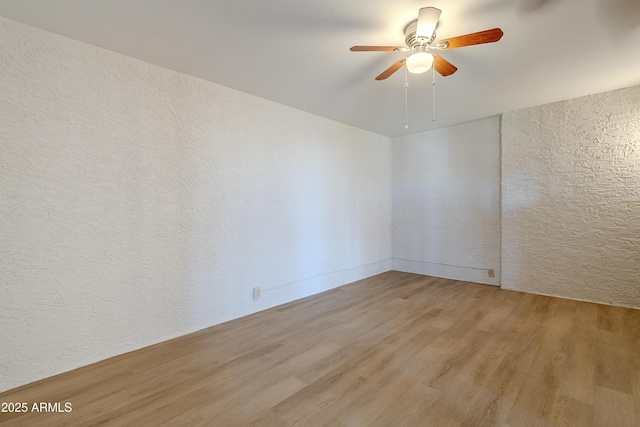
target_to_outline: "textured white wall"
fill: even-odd
[[[398,270],[496,285],[500,283],[500,151],[499,117],[492,117],[478,121],[393,139],[393,267]],[[488,278],[487,269],[495,269],[496,278]]]
[[[0,391],[385,271],[391,268],[391,143],[389,139],[162,68],[0,18]],[[263,299],[252,300],[253,286],[263,287]]]
[[[502,238],[503,287],[523,291],[640,308],[640,86],[503,114]]]

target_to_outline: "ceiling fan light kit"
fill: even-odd
[[[432,67],[434,60],[434,56],[430,53],[427,45],[420,45],[412,48],[412,55],[406,59],[406,66],[408,71],[414,74],[421,74],[427,71]]]

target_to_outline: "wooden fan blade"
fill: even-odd
[[[407,51],[408,49],[407,47],[395,46],[354,46],[350,48],[350,51]]]
[[[379,80],[383,80],[389,77],[390,76],[403,66],[406,61],[406,58],[403,58],[395,63],[374,79]]]
[[[439,18],[441,14],[441,10],[433,7],[424,7],[419,10],[419,14],[416,26],[415,38],[424,38],[430,41],[436,28]]]
[[[445,59],[438,55],[432,53],[434,57],[434,61],[433,65],[436,71],[440,74],[445,77],[451,75],[457,71],[457,67],[456,67]]]
[[[499,41],[503,35],[503,31],[499,28],[492,29],[442,40],[437,42],[435,46],[442,46],[443,49],[450,49],[480,44],[491,43]]]

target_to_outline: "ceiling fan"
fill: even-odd
[[[410,51],[411,55],[398,61],[376,77],[376,80],[384,80],[400,69],[405,64],[408,71],[415,74],[424,73],[433,67],[439,74],[446,77],[456,72],[457,68],[445,59],[432,51],[438,51],[480,44],[498,42],[504,34],[500,28],[496,28],[446,39],[435,42],[436,35],[435,31],[441,12],[438,8],[426,7],[419,10],[418,19],[407,26],[405,30],[405,40],[406,46],[354,46],[349,49],[353,51]]]

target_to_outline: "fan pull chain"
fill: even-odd
[[[405,65],[405,81],[404,85],[405,91],[405,129],[409,129],[408,120],[408,85],[409,87],[408,80],[408,71]]]
[[[433,116],[432,121],[436,121],[436,100],[435,81],[435,67],[432,67],[432,90],[433,110]]]

